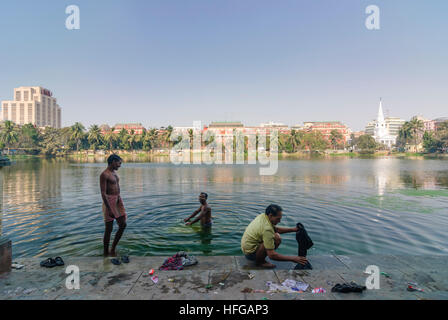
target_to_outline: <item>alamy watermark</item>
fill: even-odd
[[[278,169],[278,130],[270,128],[215,128],[201,129],[201,121],[195,121],[193,127],[189,128],[174,128],[171,134],[170,140],[174,143],[170,151],[170,161],[175,164],[205,164],[209,165],[214,164],[260,164],[259,171],[260,175],[275,175]]]
[[[74,265],[70,265],[66,267],[65,273],[70,275],[66,278],[66,288],[70,290],[74,290],[72,289],[79,290],[80,288],[80,271],[78,266]]]
[[[374,5],[368,5],[370,6],[366,7],[365,13],[369,15],[366,19],[365,21],[365,25],[368,30],[379,30],[380,28],[380,10],[378,6]]]
[[[66,17],[65,25],[66,29],[71,30],[79,30],[80,28],[80,10],[78,6],[76,5],[70,5],[66,7],[65,13],[70,16]]]
[[[366,274],[370,274],[367,278],[365,284],[367,289],[371,290],[372,289],[380,289],[380,270],[378,266],[374,265],[368,265],[365,271]]]

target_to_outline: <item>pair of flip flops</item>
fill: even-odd
[[[129,261],[130,261],[128,256],[122,256],[121,258],[121,262],[119,259],[115,258],[114,258],[110,260],[112,264],[116,265],[120,265],[122,261],[124,263],[129,263]]]
[[[60,257],[53,258],[49,258],[41,262],[40,261],[40,266],[43,267],[52,268],[56,266],[62,266],[65,264],[62,258],[61,257]]]

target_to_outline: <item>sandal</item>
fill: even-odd
[[[129,263],[129,261],[130,261],[128,256],[124,255],[126,256],[122,256],[121,259],[121,261],[124,263]]]
[[[120,265],[121,263],[118,259],[114,258],[110,260],[112,264],[116,265]]]
[[[61,257],[60,258],[59,256],[54,259],[54,260],[57,266],[63,266],[65,264]]]
[[[45,260],[41,262],[40,261],[40,266],[43,267],[51,268],[56,266],[57,265],[54,259],[50,258],[49,258]]]

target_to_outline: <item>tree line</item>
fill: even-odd
[[[170,148],[181,140],[171,141],[173,126],[161,129],[154,129],[143,130],[143,134],[136,134],[131,130],[121,129],[118,133],[114,133],[114,127],[108,132],[103,133],[98,125],[93,125],[86,129],[81,123],[77,122],[72,126],[59,129],[48,127],[41,130],[30,124],[19,126],[10,121],[4,121],[0,126],[0,149],[6,149],[7,153],[12,149],[19,149],[29,154],[39,154],[50,155],[65,154],[85,150],[96,150],[113,151],[119,150],[134,151],[138,150],[148,151],[158,148]],[[278,142],[278,152],[293,153],[303,151],[320,152],[330,149],[338,149],[355,150],[361,153],[372,153],[386,147],[377,143],[373,137],[365,134],[359,137],[352,135],[347,143],[342,134],[337,130],[332,130],[327,138],[319,131],[292,130],[288,133],[279,133]],[[403,125],[399,132],[396,148],[401,151],[405,150],[406,145],[412,144],[417,145],[421,143],[425,151],[430,153],[447,151],[448,145],[448,121],[439,125],[435,132],[424,131],[423,122],[415,117]],[[188,135],[192,137],[193,131],[189,130]],[[203,142],[203,145],[211,142]]]

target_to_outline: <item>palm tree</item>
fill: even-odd
[[[333,146],[334,150],[336,150],[336,148],[339,142],[343,137],[340,131],[334,129],[334,130],[331,131],[330,136],[331,145]]]
[[[103,137],[101,134],[101,129],[98,127],[100,126],[93,124],[89,129],[88,140],[91,146],[93,146],[93,150],[96,151],[98,146],[100,146],[103,142]]]
[[[130,133],[127,137],[127,143],[128,145],[130,150],[135,150],[139,139],[138,138],[135,134],[135,132],[132,128],[130,132]]]
[[[71,140],[76,142],[77,151],[79,151],[79,147],[83,138],[84,138],[84,134],[85,128],[81,123],[77,122],[72,126],[71,127],[71,134],[70,138]]]
[[[141,138],[142,149],[146,151],[147,151],[151,150],[152,146],[152,140],[151,133],[150,133],[152,130],[148,132],[149,131],[144,130],[142,135]]]
[[[4,122],[4,129],[3,129],[0,137],[3,144],[5,144],[8,150],[8,154],[9,156],[11,146],[18,142],[18,134],[15,129],[15,124],[11,121],[8,120]]]
[[[129,135],[127,130],[123,128],[123,130],[122,128],[118,134],[118,138],[121,149],[128,149],[128,143]]]
[[[304,140],[304,136],[305,136],[304,132],[300,130],[296,130],[292,129],[290,135],[291,143],[293,147],[294,152],[298,151],[298,150],[303,148]]]
[[[112,133],[106,133],[103,138],[104,142],[105,142],[106,150],[110,151],[114,149],[115,144],[116,146],[117,140],[117,136],[115,133],[111,132]]]
[[[166,129],[166,131],[163,137],[163,143],[168,145],[168,147],[170,147],[172,142],[171,140],[171,136],[173,129],[173,128],[170,124]]]
[[[422,131],[423,131],[424,125],[423,121],[418,119],[417,117],[413,117],[409,123],[409,126],[412,133],[412,137],[414,138],[414,145],[417,151],[417,141]]]

